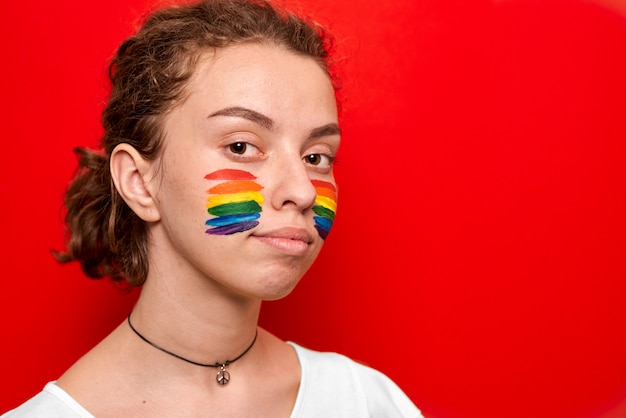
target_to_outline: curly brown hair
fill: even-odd
[[[148,161],[158,157],[163,139],[162,122],[164,115],[183,99],[187,82],[192,75],[201,54],[210,49],[223,48],[235,43],[270,42],[316,60],[332,79],[336,92],[339,84],[330,69],[331,36],[319,24],[296,16],[292,13],[280,10],[263,0],[205,0],[198,3],[170,7],[158,10],[151,14],[135,34],[121,43],[109,67],[111,90],[102,118],[104,131],[99,150],[76,148],[79,166],[76,176],[69,186],[65,199],[66,212],[65,221],[68,232],[66,252],[54,254],[60,262],[78,261],[87,276],[93,278],[109,277],[116,283],[127,281],[131,286],[143,285],[148,273],[148,226],[128,207],[115,188],[110,174],[109,161],[112,150],[120,143],[129,143]]]

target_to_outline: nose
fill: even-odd
[[[309,174],[304,162],[298,154],[298,156],[286,157],[274,162],[274,169],[272,175],[272,194],[269,200],[273,208],[278,210],[286,206],[294,206],[303,212],[314,205],[316,197],[316,190],[309,177]]]

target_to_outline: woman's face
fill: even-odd
[[[161,219],[151,225],[150,272],[155,274],[198,279],[216,284],[223,289],[243,296],[264,299],[277,299],[291,291],[319,253],[334,216],[336,199],[332,162],[339,146],[340,138],[334,92],[329,78],[314,60],[268,44],[244,44],[229,47],[203,57],[187,87],[188,97],[168,114],[164,123],[165,137],[161,156],[154,164],[154,178],[149,184],[157,203]]]

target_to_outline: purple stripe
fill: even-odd
[[[329,231],[319,226],[320,225],[315,225],[315,228],[322,239],[324,240],[327,238]]]
[[[255,227],[260,223],[257,221],[250,221],[231,225],[227,225],[206,230],[206,233],[216,235],[228,235],[236,233],[245,231]]]

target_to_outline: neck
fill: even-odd
[[[132,314],[132,325],[143,335],[154,343],[190,360],[200,363],[212,363],[221,362],[235,357],[248,347],[256,332],[261,302],[257,300],[250,300],[231,294],[223,289],[214,289],[212,284],[203,282],[194,286],[192,282],[179,283],[175,280],[153,279],[149,277],[144,286]]]

